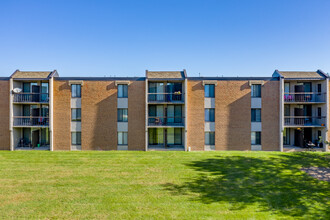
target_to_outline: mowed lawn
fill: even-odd
[[[322,153],[237,152],[71,152],[23,151],[10,152],[0,151],[0,219],[17,218],[40,219],[82,219],[89,219],[93,218],[104,219],[241,219],[268,219],[289,218],[330,219],[330,182],[316,180],[299,169],[303,167],[329,167],[330,154]]]

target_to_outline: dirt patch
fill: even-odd
[[[312,167],[308,168],[302,168],[301,170],[307,173],[313,177],[318,179],[321,180],[330,182],[330,168],[322,167]]]

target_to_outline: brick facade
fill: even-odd
[[[9,122],[9,80],[0,80],[0,129],[0,150],[9,150],[10,148],[10,141]]]
[[[249,86],[248,81],[218,81],[218,85],[215,88],[215,150],[251,150],[251,89]]]
[[[201,81],[188,80],[187,87],[188,96],[187,113],[188,122],[187,127],[187,147],[191,147],[191,150],[204,150],[204,93],[204,88]]]
[[[54,103],[53,110],[54,108],[53,120],[54,118],[53,135],[54,139],[53,142],[54,150],[70,150],[71,142],[71,88],[68,81],[62,81],[54,80]]]
[[[145,80],[141,81],[131,81],[128,90],[128,150],[145,150],[145,107]]]
[[[261,137],[262,150],[271,151],[276,151],[280,150],[279,148],[280,144],[279,121],[280,120],[279,115],[279,105],[280,101],[279,90],[279,85],[280,85],[279,81],[266,81],[262,89],[262,108],[261,112],[262,120],[262,139]]]
[[[115,81],[84,81],[83,85],[81,88],[81,97],[82,101],[81,112],[82,112],[81,119],[81,134],[82,150],[117,150],[117,88],[115,85]]]

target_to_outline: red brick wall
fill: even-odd
[[[279,124],[279,106],[280,98],[279,93],[280,95],[279,89],[280,81],[265,81],[265,83],[262,87],[262,113],[261,111],[262,117],[262,136],[261,138],[262,150],[271,151],[276,151],[280,150],[280,144],[279,139],[280,141]]]
[[[53,146],[54,150],[71,150],[71,88],[69,85],[68,81],[60,81],[54,80],[54,100],[53,107],[54,111],[53,118],[54,122],[53,129]]]
[[[0,80],[0,129],[0,150],[10,150],[10,141],[9,122],[9,80]]]

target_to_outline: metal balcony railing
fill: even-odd
[[[184,124],[184,118],[182,117],[149,117],[148,120],[148,125],[151,126],[183,126]]]
[[[14,102],[23,103],[48,103],[49,101],[49,94],[47,93],[16,93],[18,94],[14,94]]]
[[[284,125],[287,126],[325,126],[326,117],[324,116],[286,116],[284,118]]]
[[[148,101],[151,102],[184,102],[184,98],[183,93],[179,92],[175,93],[149,93],[148,96]]]
[[[14,126],[31,126],[44,127],[48,127],[49,125],[49,118],[47,117],[37,116],[39,117],[21,116],[14,116],[13,125]]]
[[[325,102],[326,100],[326,93],[309,93],[303,92],[305,93],[285,93],[284,96],[284,102],[288,103],[295,102],[307,102],[305,103],[312,102]]]

